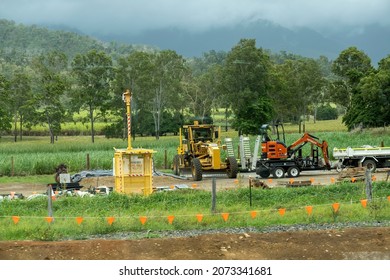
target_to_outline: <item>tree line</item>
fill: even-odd
[[[103,50],[94,49],[69,57],[64,52],[56,50],[34,55],[22,63],[16,63],[8,60],[0,53],[0,132],[14,134],[15,141],[34,125],[45,124],[48,128],[51,144],[61,132],[61,123],[72,121],[74,113],[87,112],[81,121],[90,123],[91,141],[94,142],[96,120],[110,120],[103,132],[109,137],[126,137],[125,109],[122,94],[127,88],[132,90],[132,135],[153,135],[158,139],[162,134],[178,131],[178,127],[192,118],[207,119],[216,110],[223,110],[226,120],[230,115],[233,120],[231,126],[242,134],[257,134],[262,123],[277,121],[292,122],[302,125],[309,114],[316,118],[317,113],[335,110],[334,105],[345,114],[343,120],[349,130],[359,126],[368,127],[383,126],[389,122],[390,56],[381,60],[377,69],[372,66],[370,58],[354,46],[341,52],[337,59],[331,61],[323,56],[317,59],[307,58],[283,52],[277,54],[257,47],[255,39],[242,39],[228,52],[209,51],[201,57],[186,59],[172,50],[132,50],[125,54],[114,55]]]

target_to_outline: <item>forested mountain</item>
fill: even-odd
[[[242,38],[251,38],[256,39],[257,46],[263,48],[276,52],[284,51],[293,53],[308,57],[317,58],[322,55],[334,60],[342,50],[350,46],[356,46],[366,52],[371,58],[375,65],[381,59],[390,53],[388,46],[390,46],[390,29],[377,25],[373,25],[357,30],[352,30],[342,29],[328,34],[320,33],[309,28],[303,28],[289,29],[266,20],[258,20],[258,21],[231,26],[219,27],[197,32],[190,32],[183,29],[173,28],[165,28],[146,31],[136,35],[129,34],[105,35],[96,33],[95,36],[104,40],[113,41],[119,41],[129,43],[141,43],[156,46],[161,49],[172,49],[187,57],[197,56],[201,56],[203,52],[207,52],[211,50],[229,51],[234,44]]]
[[[3,59],[9,62],[13,62],[19,64],[23,64],[25,60],[33,56],[50,51],[59,51],[65,53],[68,58],[73,58],[76,54],[85,53],[93,49],[100,50],[110,53],[126,54],[134,50],[145,49],[152,49],[149,47],[141,45],[135,46],[128,44],[122,44],[113,42],[109,43],[98,40],[89,36],[83,35],[73,32],[58,30],[52,30],[34,25],[28,26],[10,21],[0,19],[0,53]]]

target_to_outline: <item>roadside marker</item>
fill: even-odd
[[[175,217],[173,215],[170,215],[167,217],[169,224],[172,224]]]
[[[334,203],[333,202],[332,207],[335,213],[338,212],[340,205],[340,203]]]
[[[12,219],[15,225],[16,224],[19,222],[20,218],[19,216],[12,216]]]
[[[197,186],[196,182],[195,184],[194,182],[192,185],[192,188],[196,188]]]
[[[201,222],[203,218],[203,214],[197,214],[196,217],[198,222],[200,223]]]
[[[252,219],[254,219],[257,215],[257,211],[251,211],[250,214]]]
[[[146,223],[147,219],[147,217],[146,216],[142,216],[140,217],[139,218],[139,219],[142,225],[144,225]]]
[[[356,180],[356,178],[354,177],[353,178],[352,176],[351,181],[353,184]]]
[[[115,218],[113,217],[108,217],[107,220],[108,224],[111,226],[115,220]]]
[[[83,221],[83,217],[76,217],[76,221],[79,226]]]
[[[53,222],[54,218],[52,217],[46,217],[45,219],[49,224]]]
[[[365,208],[367,207],[367,199],[362,199],[361,201],[361,205]]]
[[[221,214],[224,221],[226,222],[227,221],[229,217],[229,213],[223,213]]]
[[[280,215],[280,216],[284,216],[285,212],[286,212],[286,208],[281,208],[279,209],[278,210],[278,211]]]
[[[335,183],[335,178],[333,177],[332,176],[331,181],[332,184]]]
[[[305,209],[306,207],[306,211],[308,215],[311,215],[312,214],[313,206],[306,206]]]

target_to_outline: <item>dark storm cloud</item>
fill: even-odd
[[[390,26],[390,1],[386,0],[126,0],[0,0],[0,18],[8,19],[27,24],[59,24],[77,28],[86,33],[121,33],[126,32],[133,33],[144,30],[165,27],[177,27],[194,31],[199,31],[214,27],[230,25],[251,20],[266,19],[287,27],[294,27],[307,26],[317,29],[329,30],[344,27],[354,27],[357,31],[366,25],[377,23],[386,26]]]

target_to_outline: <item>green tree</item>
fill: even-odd
[[[4,76],[0,74],[0,131],[9,131],[11,128],[11,121],[12,117],[8,109],[9,95],[9,82]]]
[[[340,100],[334,99],[338,104],[342,104],[347,108],[346,113],[343,118],[343,121],[350,130],[357,125],[361,124],[372,125],[371,116],[370,117],[372,108],[370,104],[365,103],[370,101],[366,98],[369,96],[362,96],[362,89],[367,92],[367,87],[361,88],[360,81],[374,72],[374,70],[371,64],[371,60],[364,52],[359,50],[355,47],[350,47],[341,52],[337,59],[332,63],[332,72],[338,76],[340,80],[333,83],[335,90],[335,96]],[[364,83],[368,83],[367,79]],[[348,102],[343,104],[346,100]],[[369,78],[372,80],[373,77]]]
[[[223,89],[221,92],[225,93],[226,98],[229,102],[234,114],[234,119],[232,127],[238,130],[239,134],[257,134],[261,125],[271,119],[273,111],[270,98],[268,96],[270,78],[269,73],[271,64],[269,56],[263,50],[256,47],[256,43],[254,39],[241,39],[239,43],[228,53],[223,72]]]
[[[14,74],[10,82],[10,90],[12,93],[10,96],[9,105],[13,116],[14,128],[14,140],[16,143],[18,134],[21,141],[22,140],[23,130],[24,125],[31,126],[34,122],[35,117],[36,113],[34,107],[34,96],[32,92],[31,85],[31,80],[29,76],[26,72],[27,71],[19,70],[14,73]],[[17,126],[19,122],[19,132]]]
[[[184,58],[176,53],[175,51],[167,50],[154,54],[153,64],[154,68],[151,77],[151,84],[153,87],[151,91],[145,96],[150,106],[154,121],[155,133],[156,140],[159,138],[161,131],[160,127],[161,125],[164,110],[178,106],[180,107],[180,93],[182,93],[182,86],[181,81],[188,70]]]
[[[112,60],[108,55],[101,51],[93,50],[83,55],[82,54],[76,55],[72,63],[72,71],[76,84],[71,96],[73,108],[74,111],[87,110],[88,112],[88,117],[83,120],[85,121],[89,120],[91,127],[91,140],[94,144],[95,134],[94,124],[97,119],[105,116],[105,114],[109,107],[112,96],[110,92],[110,85],[113,79],[114,72],[113,69]]]
[[[35,71],[36,77],[34,87],[34,103],[30,106],[34,106],[37,113],[37,122],[42,123],[47,123],[49,128],[50,138],[50,143],[54,143],[55,136],[58,135],[61,129],[61,123],[64,119],[65,111],[63,104],[64,103],[63,99],[65,94],[69,87],[68,82],[66,78],[67,58],[64,53],[54,51],[45,55],[41,55],[33,59],[32,66]]]
[[[386,58],[381,60],[377,71],[373,71],[361,79],[355,93],[352,98],[351,106],[344,117],[344,120],[348,128],[351,129],[359,125],[366,127],[376,127],[386,125],[390,122],[390,64],[390,55]]]
[[[273,84],[271,96],[274,104],[276,113],[275,116],[278,121],[290,120],[299,124],[299,130],[301,133],[301,121],[306,119],[310,107],[316,108],[323,99],[323,93],[325,84],[325,80],[322,74],[321,69],[316,61],[312,59],[302,58],[303,59],[289,60],[285,60],[283,64],[276,65],[273,71]]]

